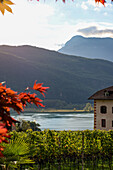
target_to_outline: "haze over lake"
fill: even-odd
[[[87,130],[85,129],[93,130],[94,114],[92,113],[60,113],[23,113],[25,114],[17,115],[13,115],[14,118],[18,120],[21,119],[32,121],[35,121],[41,125],[40,128],[42,130],[46,129],[55,130]]]

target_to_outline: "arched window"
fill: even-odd
[[[107,113],[107,107],[105,106],[101,106],[100,108],[100,112],[104,114]]]

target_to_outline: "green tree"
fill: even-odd
[[[31,129],[34,131],[40,131],[39,127],[40,125],[34,121],[30,122],[32,121],[29,121],[21,120],[20,123],[19,122],[16,126],[16,131],[18,132],[22,132],[20,131],[26,132],[26,130]]]
[[[93,107],[92,107],[91,103],[86,103],[86,105],[83,110],[90,112],[93,111]]]

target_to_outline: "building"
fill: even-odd
[[[111,130],[109,129],[113,130],[113,86],[106,88],[99,91],[98,91],[90,97],[88,99],[94,100],[94,129],[107,130]]]

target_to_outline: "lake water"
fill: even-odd
[[[17,115],[11,115],[17,120],[22,119],[31,121],[35,121],[41,125],[40,128],[42,130],[46,129],[55,130],[87,130],[85,129],[93,130],[94,123],[94,114],[92,113],[23,113],[25,114]]]

